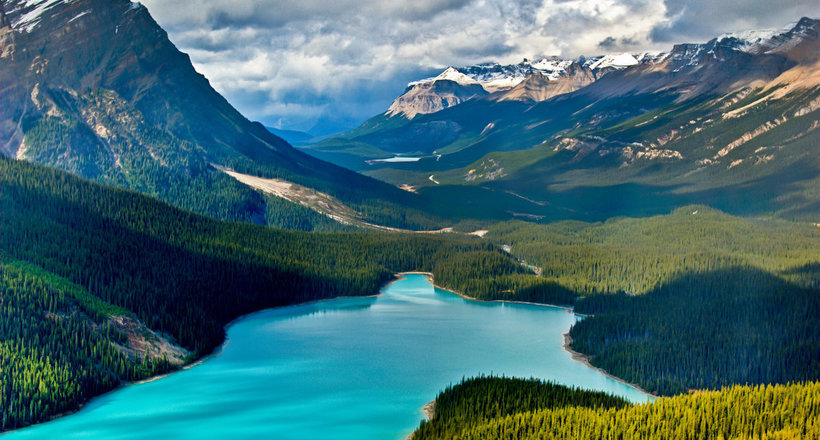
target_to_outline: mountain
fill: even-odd
[[[140,191],[197,212],[221,218],[266,223],[279,216],[277,207],[281,205],[220,171],[226,169],[267,178],[275,178],[326,193],[345,201],[360,217],[399,226],[420,226],[408,223],[405,206],[413,204],[412,194],[319,160],[298,151],[258,123],[250,122],[213,89],[205,77],[195,71],[188,56],[178,50],[142,5],[125,0],[1,0],[0,5],[0,101],[0,152],[5,155],[55,166],[85,177]]]
[[[292,145],[296,145],[309,144],[312,139],[317,137],[307,132],[293,130],[279,129],[271,127],[264,127],[270,132],[275,135],[281,138],[287,142]]]
[[[555,78],[540,72],[535,72],[509,90],[498,92],[492,98],[499,101],[505,100],[538,102],[578,90],[594,82],[597,78],[593,68],[573,62],[564,69],[563,74]]]
[[[786,30],[723,35],[704,43],[675,45],[669,52],[582,60],[566,64],[555,79],[537,72],[507,91],[498,91],[428,114],[420,114],[411,119],[380,114],[356,129],[305,150],[397,185],[412,185],[422,197],[445,199],[453,210],[466,210],[464,203],[479,204],[482,199],[493,200],[485,215],[522,216],[533,219],[579,218],[602,219],[614,215],[641,215],[661,212],[690,203],[708,204],[736,214],[774,214],[788,218],[813,219],[818,211],[816,192],[820,167],[817,151],[820,113],[817,20],[804,18]],[[414,153],[419,159],[413,162],[365,162],[371,152],[386,155]],[[440,127],[449,127],[446,135],[439,134]]]
[[[546,87],[557,90],[575,90],[572,86],[567,87],[567,82],[577,84],[580,71],[582,77],[595,79],[609,72],[638,64],[638,60],[631,54],[626,53],[618,55],[610,55],[574,60],[563,60],[559,58],[545,58],[536,62],[524,61],[516,65],[502,65],[494,63],[487,63],[464,67],[449,67],[436,77],[410,82],[405,92],[392,103],[385,115],[389,116],[400,115],[412,120],[418,114],[433,113],[461,103],[467,100],[502,91],[494,99],[516,99],[520,95],[526,100],[531,100],[530,95],[517,91],[510,94],[503,93],[516,88],[529,79],[543,82],[561,80],[561,85],[551,85]],[[544,99],[552,94],[547,92],[533,95]],[[532,83],[521,87],[533,89]],[[647,54],[642,54],[637,56],[643,58]],[[573,78],[565,82],[566,77]]]
[[[410,119],[419,114],[433,113],[476,97],[486,95],[487,91],[476,81],[452,68],[448,68],[440,75],[430,80],[425,80],[409,84],[406,92],[393,102],[386,113],[387,116],[400,115]]]

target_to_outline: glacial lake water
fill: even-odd
[[[444,387],[473,375],[484,374],[544,378],[568,385],[607,391],[639,403],[648,400],[646,395],[576,361],[562,348],[563,335],[577,319],[570,311],[545,306],[467,301],[449,292],[433,288],[424,275],[409,275],[383,288],[381,296],[369,298],[345,298],[263,311],[239,320],[228,328],[228,340],[219,354],[198,365],[151,382],[128,386],[93,400],[78,413],[4,435],[3,440],[44,439],[274,439],[283,440],[406,439],[423,417],[420,409]]]

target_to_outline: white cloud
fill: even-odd
[[[320,122],[328,130],[347,128],[384,110],[407,82],[449,65],[465,65],[486,61],[513,63],[543,55],[577,56],[600,54],[602,41],[609,41],[608,49],[656,49],[669,45],[656,35],[669,24],[668,14],[680,14],[680,1],[632,0],[337,0],[330,2],[323,0],[236,0],[144,0],[145,5],[182,51],[189,53],[197,69],[247,117],[287,128],[307,129]],[[736,29],[714,29],[714,35]]]

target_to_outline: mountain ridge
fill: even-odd
[[[538,201],[525,207],[507,209],[509,215],[545,219],[590,215],[589,219],[605,219],[609,215],[644,215],[661,205],[671,208],[682,203],[716,204],[716,208],[737,214],[796,215],[805,219],[818,209],[812,205],[809,189],[818,176],[816,144],[819,84],[817,19],[803,18],[787,31],[766,38],[756,36],[751,43],[733,36],[716,37],[703,44],[677,44],[664,56],[647,57],[631,67],[612,71],[581,87],[547,96],[548,87],[560,84],[561,79],[545,81],[513,100],[499,100],[499,92],[468,100],[430,114],[418,114],[411,120],[398,115],[378,115],[357,129],[305,150],[397,185],[413,186],[424,197],[447,197],[452,204],[481,190],[489,200],[499,193],[514,194],[518,201]],[[370,151],[385,155],[412,154],[420,159],[406,163],[365,162]],[[619,208],[611,203],[621,190],[620,198],[629,200]],[[594,205],[596,197],[610,198],[610,203]],[[771,189],[775,184],[785,192],[779,195]],[[797,196],[791,209],[784,201]],[[538,102],[536,93],[544,93],[546,99]],[[440,127],[449,127],[445,136],[440,133]]]
[[[511,94],[498,94],[510,91],[529,79],[542,82],[541,88],[561,90],[561,86],[551,85],[543,80],[555,81],[568,76],[575,76],[580,68],[586,69],[592,80],[582,85],[588,85],[611,72],[625,70],[634,66],[662,64],[671,60],[677,70],[703,63],[708,55],[718,58],[720,52],[730,49],[757,55],[787,51],[788,45],[811,28],[811,21],[805,17],[791,26],[780,30],[752,31],[721,35],[703,43],[687,43],[674,45],[669,52],[645,52],[608,54],[589,57],[583,56],[573,59],[563,59],[556,57],[544,58],[536,62],[526,60],[516,65],[503,65],[496,63],[486,63],[462,67],[449,67],[437,76],[410,82],[402,95],[395,100],[388,110],[387,116],[402,115],[412,120],[418,114],[434,113],[442,109],[485,95],[480,93],[464,93],[456,99],[447,99],[447,105],[431,106],[420,105],[418,87],[429,87],[439,81],[450,80],[462,86],[481,86],[491,95],[488,99],[540,101],[576,90],[581,87],[565,87],[563,92],[524,93],[519,90]],[[428,92],[423,99],[428,102],[432,99]],[[459,94],[448,90],[450,96]]]

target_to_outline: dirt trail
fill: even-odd
[[[211,164],[215,168],[225,173],[244,184],[260,191],[282,198],[291,202],[300,204],[341,223],[362,228],[395,232],[432,233],[452,232],[452,228],[447,227],[438,230],[416,231],[379,225],[367,222],[361,219],[359,213],[331,195],[281,179],[265,178],[239,173],[229,168]]]

